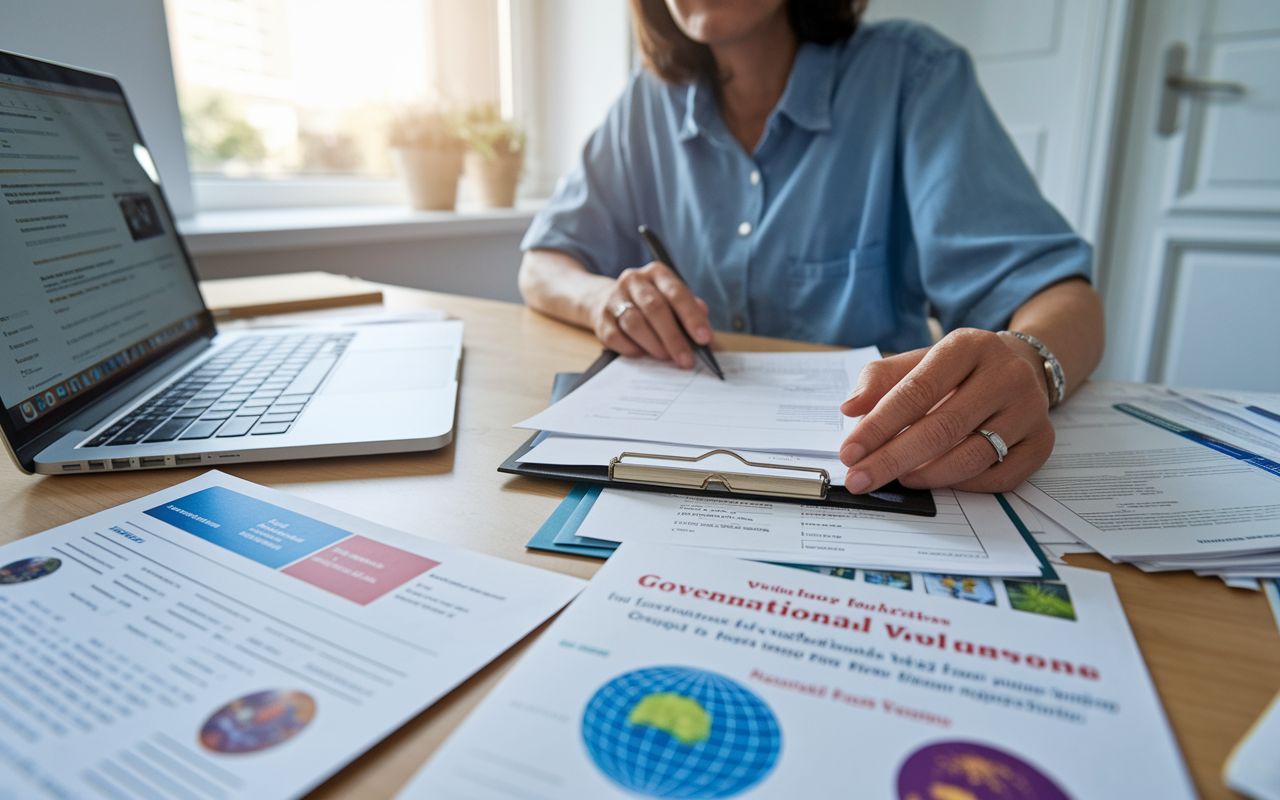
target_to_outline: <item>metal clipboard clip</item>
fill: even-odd
[[[715,449],[698,456],[679,456],[625,452],[610,460],[608,477],[613,481],[640,483],[678,488],[707,490],[716,485],[731,493],[766,495],[820,500],[826,499],[830,483],[828,471],[820,468],[756,463],[748,461],[730,450]],[[748,467],[806,473],[811,477],[781,476],[646,464],[624,463],[626,458],[637,458],[694,463],[718,454],[730,455]]]

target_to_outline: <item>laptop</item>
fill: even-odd
[[[219,334],[199,292],[194,271],[119,82],[109,76],[0,52],[0,381],[0,422],[7,451],[26,473],[77,474],[435,449],[452,441],[464,326],[456,320],[348,326],[261,329]]]

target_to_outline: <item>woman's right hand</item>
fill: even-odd
[[[711,344],[713,334],[707,315],[707,306],[665,264],[652,262],[641,268],[624,270],[611,286],[604,287],[594,304],[591,323],[595,334],[606,347],[626,356],[648,355],[663,360],[670,360],[686,370],[694,366],[693,353],[680,325],[699,344]]]

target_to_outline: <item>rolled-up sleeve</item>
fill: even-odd
[[[555,191],[545,208],[536,215],[521,244],[521,250],[546,249],[561,251],[573,257],[594,273],[615,277],[624,269],[639,266],[646,262],[636,230],[639,224],[635,193],[629,174],[632,161],[630,150],[631,105],[636,92],[636,77],[610,110],[604,122],[588,140],[574,169],[559,180]]]
[[[1004,327],[1014,312],[1034,294],[1057,281],[1074,276],[1091,278],[1092,249],[1046,200],[980,90],[969,56],[959,48],[949,47],[923,62],[904,87],[901,130],[903,181],[923,287],[945,330],[971,326],[991,330]]]

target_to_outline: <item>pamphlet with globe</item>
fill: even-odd
[[[913,575],[910,588],[824,575],[683,548],[627,542],[619,547],[579,596],[434,756],[397,800],[573,799],[726,798],[733,800],[1083,800],[1115,797],[1190,800],[1196,797],[1107,573],[1058,566],[1073,614],[1027,613],[1000,590],[995,605],[931,591]]]
[[[773,768],[781,754],[782,736],[776,717],[762,699],[733,680],[712,672],[680,666],[656,666],[628,672],[609,681],[589,700],[582,722],[582,736],[590,757],[601,771],[624,789],[644,796],[670,798],[727,798],[740,793],[761,781]]]

